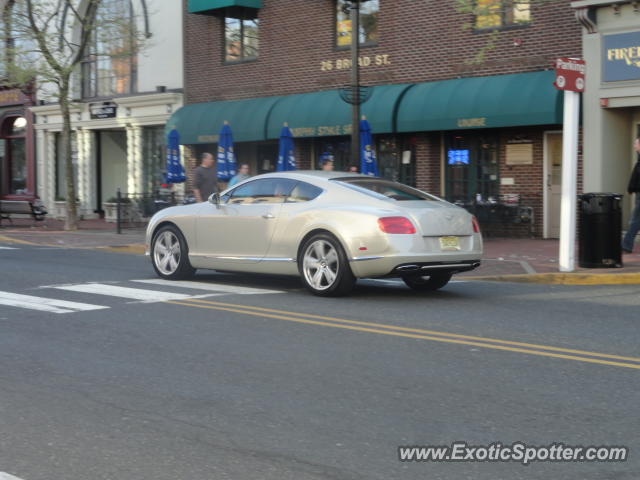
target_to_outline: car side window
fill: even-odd
[[[318,187],[305,182],[298,182],[293,189],[285,202],[290,203],[298,203],[307,202],[312,200],[319,196],[323,191],[322,189]]]
[[[267,178],[253,181],[243,184],[231,192],[227,204],[249,204],[272,203],[283,203],[294,187],[296,183],[294,180],[282,178]]]

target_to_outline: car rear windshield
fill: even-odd
[[[399,201],[435,201],[437,198],[413,188],[403,184],[385,179],[356,177],[344,177],[332,179],[332,181],[338,182],[348,187],[366,194],[379,198],[393,199]]]

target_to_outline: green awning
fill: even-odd
[[[554,72],[550,71],[458,79],[418,84],[410,88],[403,97],[397,111],[397,132],[410,132],[537,125],[549,125],[562,123],[562,94],[553,87]]]
[[[338,90],[330,90],[311,93],[287,96],[278,101],[270,114],[267,129],[267,138],[278,138],[282,126],[286,121],[292,130],[295,137],[313,137],[351,135],[351,105],[341,100]],[[393,133],[393,113],[398,100],[410,86],[402,84],[373,87],[371,97],[361,107],[361,113],[366,116],[371,125],[372,133]]]
[[[555,76],[552,71],[459,79],[411,85],[405,84],[374,86],[370,99],[362,105],[361,112],[369,120],[374,134],[401,132],[411,132],[558,124],[562,123],[562,95],[552,85]],[[225,120],[229,121],[236,142],[257,141],[278,138],[283,124],[288,123],[296,138],[351,135],[351,106],[342,100],[337,89],[289,96],[263,97],[243,100],[214,102],[186,105],[173,114],[167,125],[167,132],[174,127],[178,129],[182,144],[216,143],[218,133]]]
[[[188,9],[189,13],[207,13],[216,10],[229,7],[245,7],[258,9],[262,7],[262,0],[188,0]]]
[[[234,141],[241,142],[266,140],[265,128],[269,114],[275,103],[283,97],[263,97],[259,98],[233,101],[210,102],[185,105],[174,113],[166,125],[166,134],[175,127],[180,135],[180,144],[197,144],[216,143],[218,139],[218,134],[223,125],[225,120],[229,122],[234,136]]]

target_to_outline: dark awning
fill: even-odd
[[[214,143],[218,142],[218,134],[225,120],[229,122],[233,132],[234,140],[240,142],[265,140],[267,120],[273,105],[283,97],[263,97],[252,99],[201,103],[185,105],[174,113],[166,126],[167,133],[174,128],[178,129],[181,144],[193,144]]]
[[[562,95],[552,85],[554,74],[549,71],[530,73],[458,79],[412,85],[408,84],[385,85],[373,87],[371,98],[361,106],[361,113],[366,116],[374,134],[386,133],[455,130],[473,128],[490,128],[535,125],[554,125],[562,123]],[[345,136],[351,134],[351,106],[342,100],[337,89],[286,96],[264,97],[243,100],[212,102],[186,105],[174,113],[167,125],[167,133],[174,127],[178,129],[182,144],[216,143],[217,135],[225,120],[229,121],[236,141],[259,141],[278,138],[283,124],[288,123],[295,137]]]
[[[262,0],[188,0],[188,9],[189,13],[208,13],[220,9],[230,7],[243,7],[260,9],[262,5]]]
[[[550,71],[539,72],[458,79],[418,84],[409,89],[403,97],[398,107],[396,124],[397,132],[412,132],[517,126],[562,124],[562,94],[553,87],[554,72]]]
[[[288,123],[293,132],[295,137],[313,137],[351,135],[352,107],[341,98],[338,90],[329,90],[284,97],[276,103],[270,116],[267,131],[268,138],[278,138],[280,130],[284,122]],[[366,116],[371,126],[372,133],[390,133],[394,132],[393,123],[393,114],[395,106],[402,95],[411,85],[400,84],[373,87],[370,98],[361,107],[361,113]]]

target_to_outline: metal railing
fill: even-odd
[[[184,195],[173,192],[165,192],[157,191],[150,193],[123,193],[118,189],[113,203],[104,203],[106,220],[115,222],[118,235],[126,228],[140,228],[146,226],[149,220],[154,214],[163,209],[173,206],[192,203],[196,200],[190,195]]]

